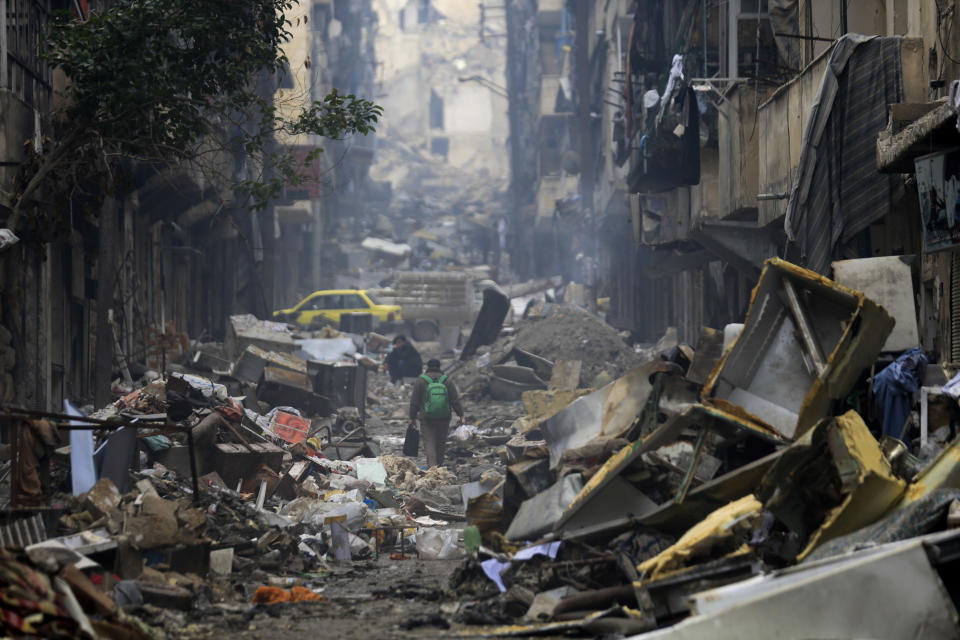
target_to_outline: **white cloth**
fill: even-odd
[[[661,99],[664,103],[669,100],[678,79],[683,80],[683,56],[679,54],[675,54],[673,57],[669,79],[664,93]]]
[[[942,392],[947,395],[955,399],[960,399],[960,374],[958,374],[942,387]]]

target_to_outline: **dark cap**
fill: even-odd
[[[432,370],[441,370],[441,362],[436,359],[430,359],[427,363],[427,369]]]

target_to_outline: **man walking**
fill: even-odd
[[[413,387],[409,412],[411,425],[415,424],[418,419],[421,425],[421,439],[423,443],[428,467],[442,466],[451,416],[454,411],[459,417],[459,423],[464,425],[464,412],[457,388],[441,370],[441,362],[435,358],[427,362],[427,371],[416,379]]]
[[[393,348],[385,359],[385,365],[388,371],[392,383],[396,383],[403,378],[420,376],[422,369],[422,360],[420,354],[413,345],[409,343],[404,335],[397,335],[393,341]]]

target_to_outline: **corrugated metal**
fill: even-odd
[[[36,514],[31,517],[22,519],[0,526],[0,546],[9,549],[22,549],[30,545],[46,540],[47,536],[46,528],[41,514]]]

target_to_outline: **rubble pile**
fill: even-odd
[[[465,423],[449,430],[447,466],[424,468],[419,457],[402,456],[411,384],[375,375],[387,339],[335,331],[297,332],[286,325],[235,317],[227,344],[194,346],[167,377],[149,371],[113,403],[87,416],[68,403],[63,415],[4,408],[21,436],[12,502],[60,489],[45,508],[10,510],[0,522],[1,564],[24,595],[4,601],[11,635],[102,635],[121,626],[129,637],[218,628],[244,629],[260,616],[293,620],[327,610],[338,597],[330,590],[374,572],[366,598],[403,598],[411,608],[399,628],[435,627],[466,635],[578,634],[689,638],[789,637],[915,637],[919,627],[938,637],[957,637],[953,551],[960,539],[959,374],[950,380],[918,350],[883,351],[895,320],[876,300],[775,258],[762,272],[745,322],[725,348],[720,331],[705,330],[696,349],[680,349],[670,335],[641,356],[609,329],[583,350],[541,339],[584,313],[549,304],[456,364],[445,351],[446,371],[472,395]],[[454,565],[444,593],[413,576],[384,586],[383,577],[412,557]],[[870,614],[851,616],[838,606],[854,591]],[[70,432],[68,449],[49,436],[54,426]]]
[[[506,625],[482,628],[489,637],[563,632],[633,634],[651,638],[826,637],[908,637],[919,629],[957,638],[951,558],[943,555],[960,537],[956,454],[957,382],[930,386],[938,372],[913,350],[901,354],[881,352],[895,321],[877,301],[775,258],[767,262],[739,337],[722,351],[714,347],[719,332],[706,331],[702,350],[669,349],[596,389],[528,390],[521,394],[525,415],[513,425],[517,434],[502,449],[505,474],[463,487],[468,525],[464,538],[477,537],[474,551],[451,577],[450,589],[459,601],[454,619],[465,625]],[[524,352],[560,360],[571,355],[549,347],[570,341],[550,336],[534,340],[541,319],[489,348],[490,360],[511,352],[521,367]],[[856,592],[858,607],[870,608],[870,620],[846,615],[835,606]],[[930,396],[919,410],[928,426],[920,429],[915,392],[921,385]],[[909,585],[898,572],[908,564],[918,583]],[[890,601],[913,603],[917,609],[888,608]],[[872,384],[863,372],[875,370]]]
[[[536,354],[553,362],[580,360],[583,364],[580,377],[580,387],[602,386],[604,380],[613,380],[644,362],[645,358],[636,353],[620,336],[616,329],[582,307],[570,304],[556,304],[544,303],[527,313],[531,321],[517,332],[515,347]],[[597,380],[605,372],[606,376]]]
[[[260,608],[323,606],[326,577],[358,562],[419,557],[448,559],[462,554],[458,530],[450,522],[463,519],[458,487],[447,500],[443,491],[459,481],[447,468],[420,468],[414,460],[381,454],[381,443],[368,432],[404,418],[405,389],[374,382],[388,420],[367,413],[367,372],[378,369],[382,335],[357,336],[326,328],[313,332],[296,331],[284,324],[235,315],[226,344],[198,344],[175,363],[166,378],[149,370],[135,384],[114,383],[123,396],[87,417],[68,403],[65,414],[49,414],[49,422],[33,420],[30,411],[10,409],[37,444],[24,451],[10,501],[16,506],[34,485],[63,490],[55,511],[16,510],[0,523],[0,536],[19,572],[27,577],[48,616],[11,630],[75,637],[93,615],[97,624],[120,624],[122,611],[169,633],[183,624],[186,614],[208,625],[223,617],[241,626]],[[56,575],[73,570],[99,609],[69,606],[70,592],[32,572]],[[40,428],[44,423],[71,430],[70,445],[48,452]],[[60,466],[51,479],[42,474],[51,459]],[[30,607],[21,602],[13,612],[26,617]]]

